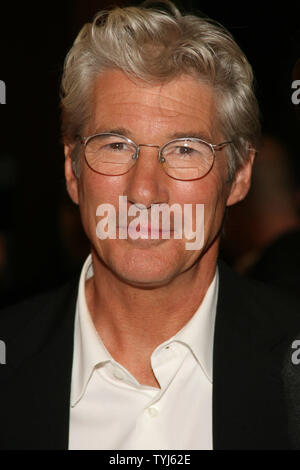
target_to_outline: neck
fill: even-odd
[[[121,280],[92,252],[94,276],[86,282],[86,295],[88,307],[95,326],[104,343],[108,348],[110,352],[117,351],[129,354],[134,351],[142,351],[149,354],[160,344],[177,333],[192,317],[200,305],[210,284],[214,278],[217,260],[217,249],[213,250],[209,249],[193,266],[165,285],[149,289],[138,287],[128,284]]]

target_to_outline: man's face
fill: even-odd
[[[166,174],[158,160],[158,150],[154,147],[141,147],[137,163],[125,174],[117,176],[107,176],[93,172],[82,158],[80,176],[77,181],[71,169],[70,155],[72,146],[66,146],[66,177],[68,190],[74,202],[79,203],[83,226],[92,246],[92,251],[110,271],[129,284],[151,287],[167,284],[191,268],[197,266],[196,261],[213,260],[217,257],[219,235],[226,205],[232,204],[243,198],[248,189],[251,170],[249,163],[239,174],[235,182],[227,184],[227,166],[225,150],[216,152],[215,162],[210,172],[201,179],[184,181],[173,179]],[[215,104],[213,90],[207,85],[189,76],[181,76],[164,85],[150,85],[140,81],[129,79],[122,71],[110,70],[100,75],[95,84],[90,120],[83,133],[84,137],[103,132],[112,132],[124,135],[138,144],[154,144],[160,146],[173,139],[175,135],[202,136],[208,142],[216,144],[226,140],[217,130]],[[127,196],[128,208],[133,205],[144,205],[149,214],[151,205],[172,205],[176,203],[184,208],[184,204],[204,204],[204,246],[199,250],[186,250],[186,238],[175,239],[170,232],[170,239],[118,239],[110,239],[100,240],[95,232],[99,218],[96,214],[96,209],[100,204],[109,203],[115,207],[118,221],[119,196]],[[193,229],[197,225],[193,220]]]

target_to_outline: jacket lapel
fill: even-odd
[[[282,449],[289,448],[289,441],[287,433],[287,422],[280,366],[282,359],[282,352],[286,347],[272,331],[272,324],[264,319],[269,317],[256,298],[257,293],[254,287],[249,289],[248,285],[221,262],[219,266],[220,279],[214,343],[213,386],[213,441],[214,449]]]
[[[77,288],[78,281],[60,290],[54,295],[46,296],[39,302],[40,310],[17,336],[7,341],[7,362],[0,381],[1,392],[0,409],[0,415],[1,425],[5,432],[0,438],[0,448],[11,449],[68,449],[70,391],[73,350],[74,318],[76,306]],[[22,314],[30,316],[35,307],[32,303],[27,305],[27,312],[25,302]]]

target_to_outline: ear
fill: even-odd
[[[73,169],[72,162],[72,157],[71,157],[73,149],[74,149],[74,145],[66,144],[64,145],[65,163],[65,173],[66,185],[68,193],[70,197],[75,204],[79,204],[78,183],[78,179],[75,174]]]
[[[226,205],[229,206],[233,205],[237,203],[245,198],[250,188],[251,182],[251,177],[253,164],[256,152],[256,150],[251,148],[249,151],[249,156],[247,161],[242,167],[238,169],[235,175],[233,182],[231,183],[231,187],[229,195],[227,199]]]

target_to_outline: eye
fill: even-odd
[[[108,144],[108,147],[113,150],[120,150],[118,151],[126,150],[127,148],[127,144],[122,142],[114,142],[116,143],[112,143]]]
[[[190,147],[184,146],[177,146],[176,149],[177,153],[181,154],[182,155],[188,155],[194,152],[194,149]]]

